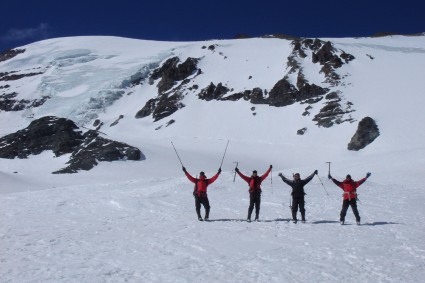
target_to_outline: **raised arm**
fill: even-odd
[[[207,183],[209,184],[207,185],[214,183],[212,182],[216,181],[221,172],[221,167],[216,174],[212,177],[208,179]]]
[[[284,176],[282,175],[284,174],[280,173],[277,175],[282,178],[280,179],[284,180],[282,181],[284,182],[290,186],[292,186],[293,182],[293,181],[288,179]]]
[[[245,181],[249,183],[250,181],[250,177],[246,176],[240,172],[238,168],[235,169],[238,175]]]
[[[196,183],[196,178],[195,178],[188,173],[185,167],[182,168],[186,176],[191,182]]]
[[[267,177],[270,172],[272,168],[272,165],[270,165],[269,169],[260,177],[261,179],[262,182],[266,177],[267,179]]]
[[[312,174],[303,180],[303,181],[304,186],[306,184],[312,180],[315,174],[317,174],[317,170],[315,170]]]
[[[355,182],[356,186],[356,188],[363,184],[371,175],[371,173],[369,172],[365,175],[367,176],[363,178],[358,181]]]
[[[338,187],[343,188],[342,184],[343,183],[337,180],[332,177],[330,178],[334,183],[334,185],[335,183]]]

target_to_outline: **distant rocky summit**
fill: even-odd
[[[81,170],[89,170],[99,163],[96,161],[135,160],[143,160],[146,158],[139,149],[120,142],[115,141],[100,137],[98,132],[91,130],[83,134],[75,124],[74,122],[68,119],[51,116],[48,116],[32,121],[28,127],[6,136],[0,139],[0,158],[12,159],[17,158],[21,159],[26,158],[30,155],[37,155],[47,150],[51,150],[55,156],[59,156],[72,153],[67,167],[53,173],[75,173]]]
[[[364,148],[371,143],[380,135],[378,127],[376,123],[373,119],[369,117],[364,117],[359,123],[358,128],[356,132],[348,145],[348,150],[358,151],[359,150]]]

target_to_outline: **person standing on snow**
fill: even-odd
[[[252,177],[249,177],[241,173],[237,167],[236,166],[235,170],[237,173],[243,180],[247,182],[249,186],[250,200],[250,204],[248,210],[247,222],[251,222],[251,216],[255,205],[255,220],[257,221],[259,220],[259,216],[261,201],[261,184],[263,180],[267,177],[270,172],[272,168],[271,164],[269,168],[262,176],[258,176],[256,170],[254,170],[251,176]]]
[[[366,181],[366,179],[370,177],[371,173],[367,172],[366,177],[358,181],[354,181],[351,179],[351,175],[348,174],[343,182],[341,182],[335,179],[329,174],[328,177],[330,179],[338,186],[344,191],[343,196],[343,201],[342,208],[340,214],[340,222],[342,226],[345,222],[345,217],[349,206],[351,206],[353,212],[355,216],[357,225],[360,225],[360,216],[357,207],[357,196],[356,189],[362,184]]]
[[[278,174],[282,179],[285,183],[292,187],[292,193],[291,191],[292,200],[292,204],[291,209],[292,213],[293,223],[297,223],[297,216],[298,206],[301,214],[301,219],[302,223],[305,223],[305,202],[304,197],[305,195],[304,186],[313,179],[314,175],[318,173],[316,169],[311,175],[306,178],[302,180],[299,173],[296,173],[293,175],[294,179],[290,180],[283,176],[282,172]]]
[[[212,184],[218,177],[221,172],[221,167],[218,171],[212,178],[207,178],[204,172],[200,172],[200,176],[199,179],[192,176],[188,173],[185,167],[182,168],[186,176],[191,182],[195,183],[195,187],[194,190],[193,195],[195,199],[195,207],[199,222],[204,220],[208,222],[209,218],[210,207],[207,193],[207,189],[208,185]],[[205,211],[205,217],[203,220],[200,212],[201,208],[201,203],[204,207]]]

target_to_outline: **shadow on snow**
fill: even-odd
[[[247,222],[247,220],[245,219],[210,219],[209,222]],[[269,220],[259,220],[258,222],[288,222],[292,219],[285,219],[277,218],[279,219]],[[258,221],[253,220],[250,222],[256,222]]]

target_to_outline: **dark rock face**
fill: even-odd
[[[316,121],[318,126],[320,126],[328,128],[332,126],[336,123],[336,124],[340,124],[343,122],[348,121],[352,121],[352,119],[350,118],[344,120],[342,119],[343,115],[354,111],[349,107],[344,110],[339,102],[335,101],[331,101],[326,103],[326,104],[320,111],[313,119],[313,121]]]
[[[97,161],[106,161],[129,160],[144,160],[145,157],[140,150],[127,144],[114,141],[100,137],[98,131],[90,130],[84,134],[84,140],[73,152],[66,168],[53,172],[54,174],[63,173],[76,173],[80,170],[89,170],[98,164]]]
[[[143,118],[148,116],[152,114],[155,109],[156,105],[157,99],[151,99],[147,101],[147,102],[143,108],[137,112],[135,118]]]
[[[187,58],[186,61],[181,64],[177,64],[181,61],[178,57],[174,57],[169,59],[159,68],[154,71],[150,78],[151,83],[154,80],[161,78],[157,86],[158,88],[158,93],[161,94],[169,90],[175,85],[177,81],[181,81],[194,74],[197,69],[197,65],[198,59],[192,58]]]
[[[9,89],[10,85],[6,84],[7,85],[0,86],[0,89],[5,89],[0,95],[0,110],[7,111],[20,111],[25,109],[42,106],[50,97],[48,96],[44,96],[39,99],[32,100],[20,99],[16,99],[19,93],[15,92],[5,92]],[[43,72],[20,73],[17,71],[13,71],[9,72],[0,72],[0,81],[12,81],[21,79],[27,77],[43,74]],[[9,59],[25,51],[19,52],[13,52],[16,50],[9,50],[9,52],[3,53],[0,54],[0,62],[2,61],[1,58],[7,58]],[[8,59],[2,60],[4,61]]]
[[[373,119],[369,117],[364,117],[359,123],[358,128],[347,147],[349,151],[350,150],[357,151],[363,148],[364,148],[375,140],[380,134],[379,129],[376,123]]]
[[[229,89],[221,84],[220,82],[217,86],[215,84],[211,82],[209,86],[202,90],[201,91],[198,96],[200,99],[208,101],[213,100],[218,100],[229,91]]]
[[[228,101],[236,101],[242,99],[253,104],[265,104],[277,107],[282,107],[299,102],[303,104],[315,104],[325,99],[330,100],[326,104],[314,118],[318,126],[328,127],[347,121],[352,121],[351,117],[347,118],[343,115],[353,111],[349,102],[344,103],[338,93],[331,92],[331,88],[324,87],[309,82],[304,75],[303,60],[311,56],[313,63],[322,65],[320,73],[324,74],[326,86],[334,87],[341,83],[341,78],[334,70],[354,60],[354,56],[334,47],[332,43],[316,39],[308,39],[283,36],[280,38],[291,39],[293,49],[287,60],[287,72],[281,80],[277,81],[270,91],[257,87],[233,93],[233,88],[229,89],[226,84],[220,82],[212,83],[202,88],[197,85],[191,85],[192,75],[198,76],[203,74],[201,69],[197,69],[197,64],[200,59],[189,58],[181,65],[178,57],[174,57],[167,60],[158,68],[154,71],[150,78],[150,83],[153,84],[157,79],[161,79],[158,83],[158,97],[149,100],[141,110],[137,112],[136,118],[142,118],[153,115],[155,122],[171,115],[176,111],[185,106],[181,101],[187,95],[200,89],[196,94],[199,99],[207,101],[215,100]],[[218,52],[219,45],[201,46],[213,52]],[[310,108],[306,108],[304,116],[310,115]],[[295,75],[296,83],[292,82]],[[252,75],[247,78],[252,80]],[[267,37],[277,37],[273,35]]]
[[[32,101],[24,99],[19,100],[15,99],[14,98],[19,94],[15,92],[11,93],[5,93],[0,95],[0,110],[7,111],[19,111],[30,108],[38,107],[44,104],[50,97],[48,96],[44,96],[40,99],[36,99]]]
[[[9,49],[0,53],[0,62],[8,60],[20,54],[25,52],[25,49]]]
[[[301,82],[299,78],[298,83],[299,89],[293,85],[285,78],[276,83],[270,92],[268,100],[267,100],[270,105],[275,106],[285,106],[290,105],[296,102],[324,95],[330,90],[320,87],[314,84],[309,84],[305,81]]]
[[[162,119],[171,115],[179,109],[183,108],[185,105],[179,101],[183,98],[181,94],[177,92],[177,93],[170,95],[164,95],[160,97],[156,104],[156,107],[152,114],[154,121],[157,121]]]
[[[63,118],[59,118],[51,116],[47,116],[34,121],[26,128],[15,133],[6,136],[0,139],[0,158],[5,158],[12,159],[16,157],[21,158],[26,158],[30,155],[36,155],[46,150],[52,150],[57,157],[64,154],[73,152],[74,148],[82,142],[83,138],[81,132],[77,131],[78,127],[70,120]]]
[[[12,81],[21,79],[25,77],[29,77],[38,75],[43,74],[43,72],[27,73],[16,74],[16,72],[11,72],[7,73],[7,72],[5,73],[0,73],[0,81]]]
[[[152,115],[155,121],[157,121],[171,115],[176,111],[186,106],[181,101],[183,97],[183,88],[190,82],[189,77],[195,74],[199,76],[202,72],[197,66],[199,59],[193,58],[187,58],[185,62],[178,64],[180,60],[177,56],[169,59],[160,67],[153,72],[149,80],[152,85],[156,79],[162,78],[157,84],[158,90],[158,97],[149,100],[142,109],[137,112],[135,116],[137,118],[143,118]],[[168,91],[179,83],[179,81],[181,83],[172,91]],[[192,86],[193,90],[198,88],[198,86]]]
[[[141,160],[146,159],[139,149],[125,144],[100,137],[99,132],[91,130],[83,135],[73,121],[63,118],[48,116],[32,121],[28,127],[15,133],[6,136],[0,139],[0,158],[26,158],[30,155],[36,155],[46,150],[51,150],[57,156],[72,153],[69,163],[68,161],[69,166],[54,173],[74,173],[80,170],[89,170],[95,166],[98,161],[131,160]]]

